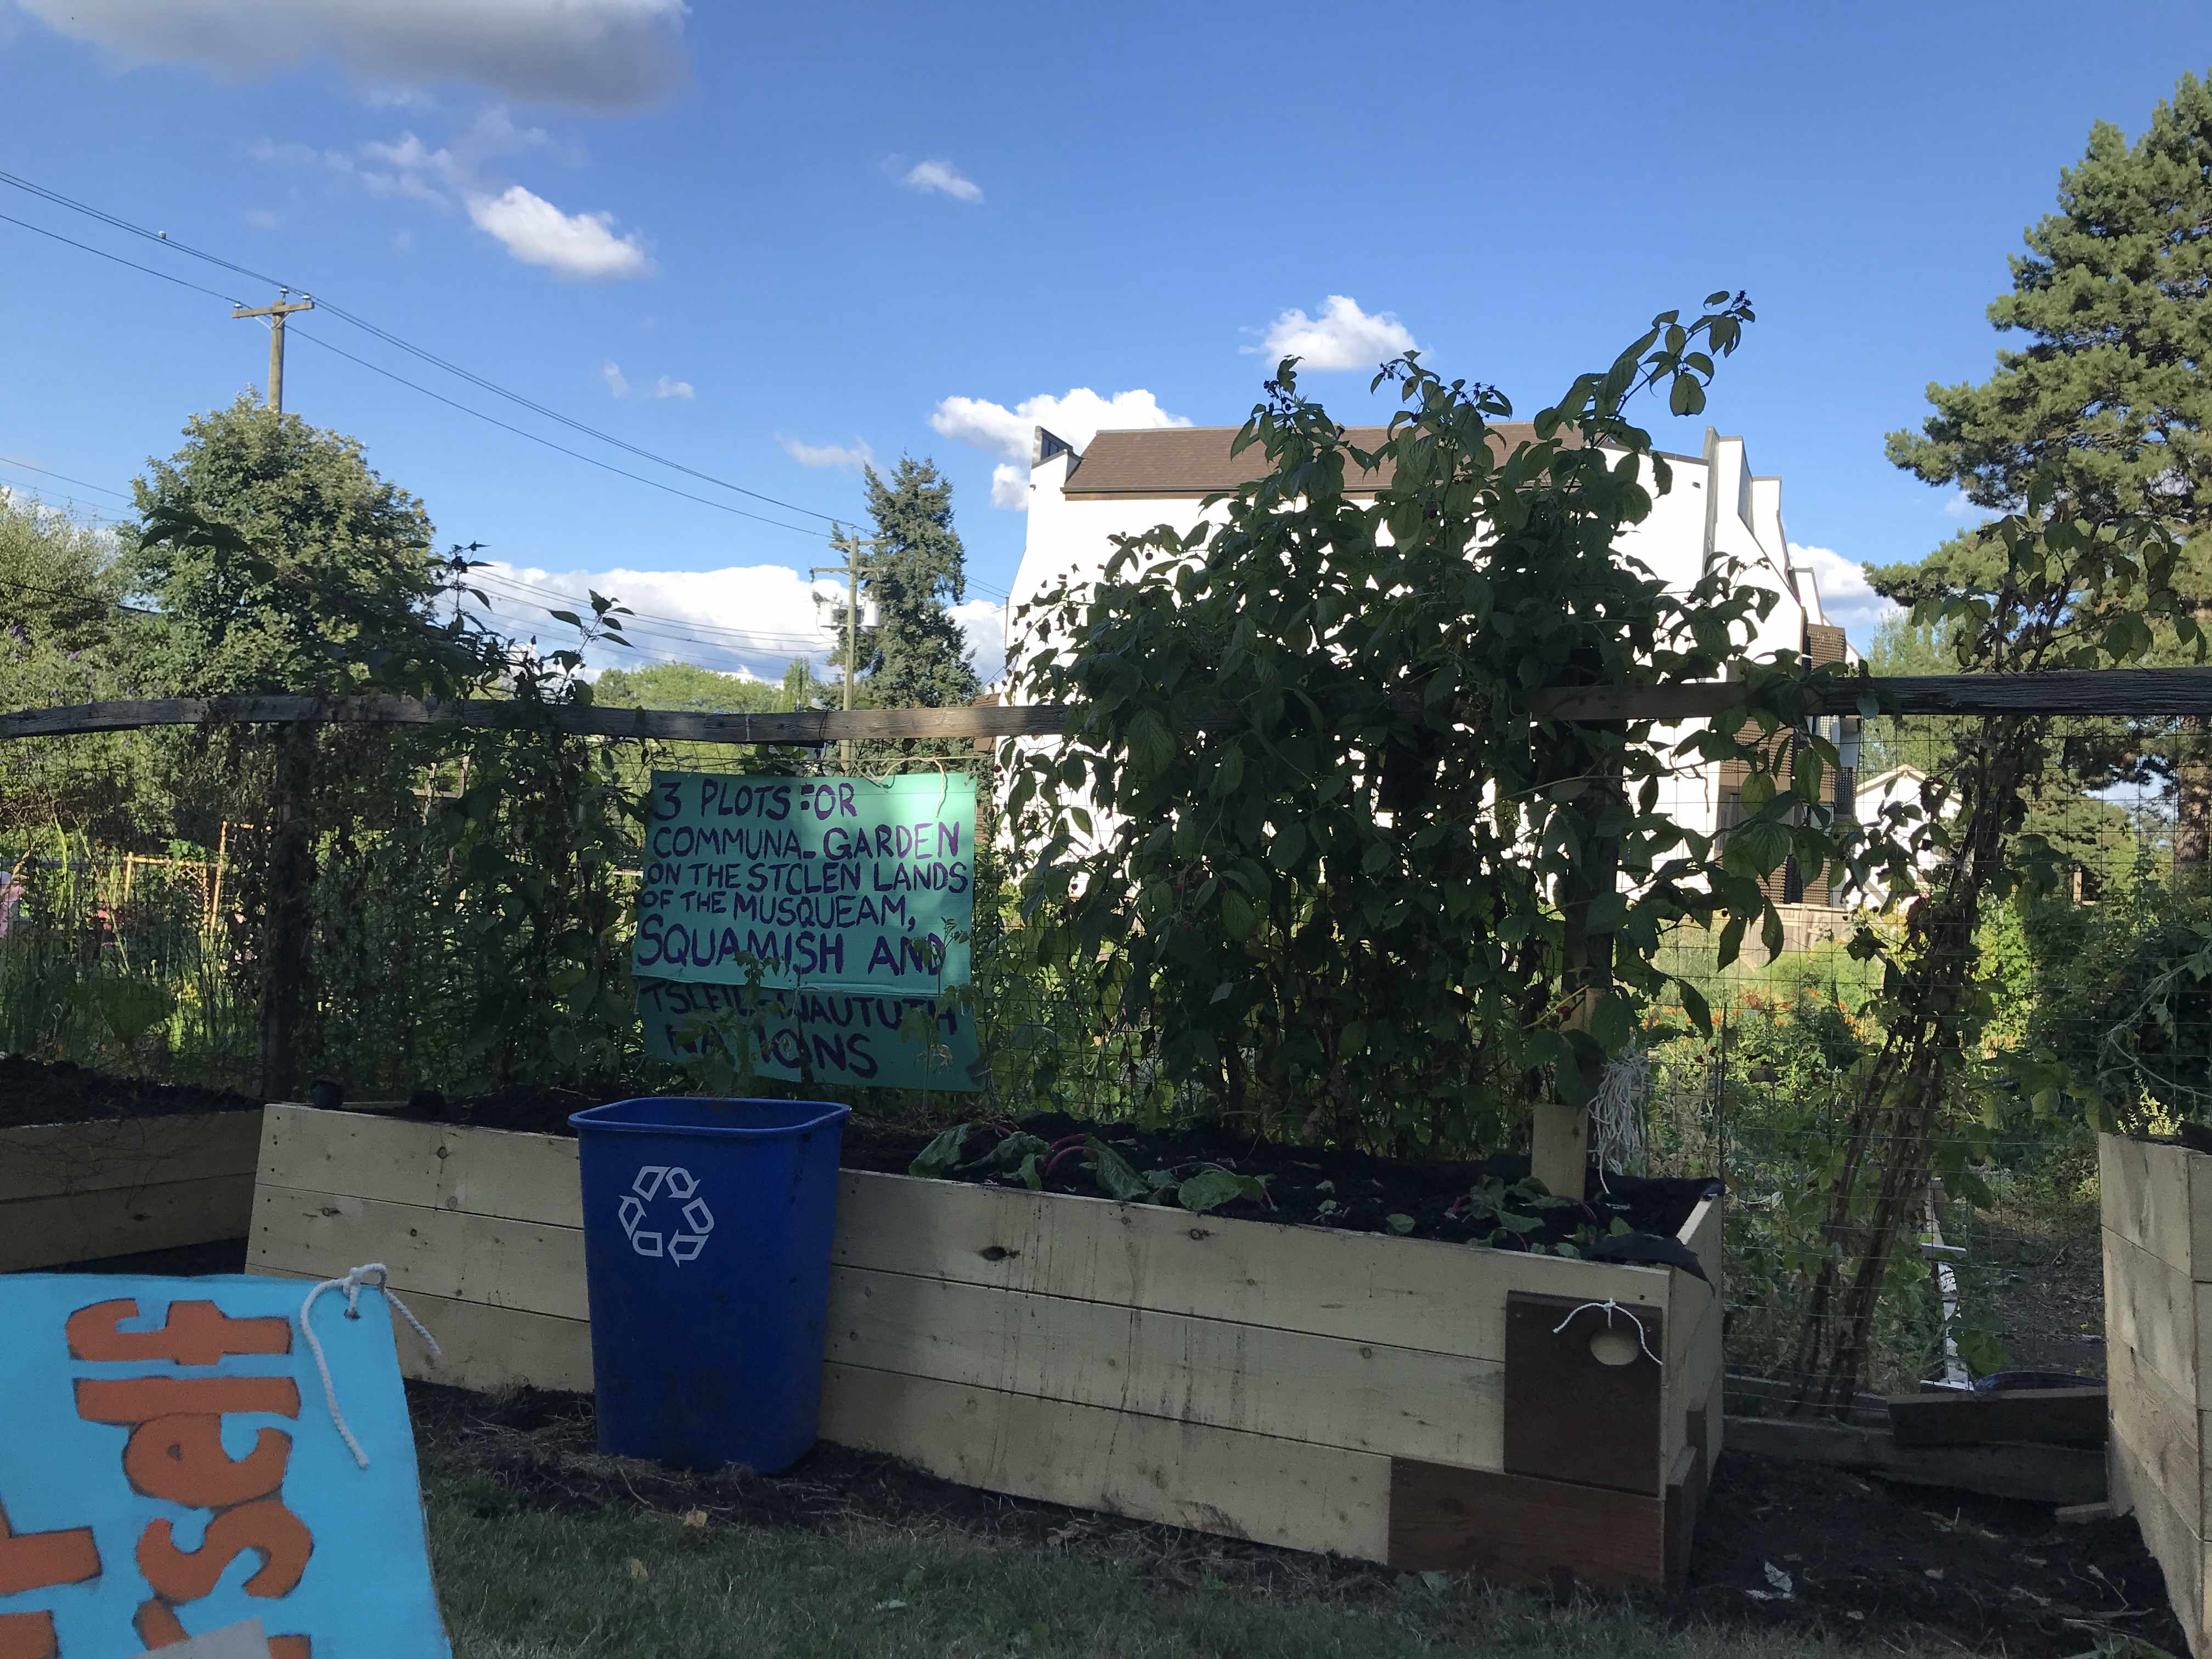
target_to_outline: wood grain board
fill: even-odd
[[[248,1173],[15,1200],[0,1206],[0,1272],[33,1270],[238,1237],[253,1202],[254,1178]]]
[[[141,1252],[242,1237],[250,1218],[261,1114],[242,1110],[21,1127],[0,1131],[0,1272],[36,1270]]]
[[[122,1119],[0,1129],[0,1205],[23,1199],[254,1173],[263,1114],[243,1110]]]
[[[2208,1571],[2207,1538],[2212,1538],[2212,1467],[2207,1461],[2212,1431],[2212,1158],[2174,1146],[2103,1133],[2099,1139],[2110,1431],[2106,1450],[2114,1512],[2134,1514],[2146,1545],[2165,1574],[2172,1602],[2196,1654],[2212,1652],[2212,1571]]]
[[[1689,1449],[1689,1414],[1718,1398],[1720,1302],[1711,1288],[1676,1271],[1484,1251],[1437,1243],[1195,1215],[1177,1209],[847,1170],[840,1180],[821,1430],[825,1439],[901,1455],[947,1477],[986,1488],[1310,1549],[1386,1560],[1394,1524],[1394,1468],[1495,1474],[1504,1463],[1508,1297],[1517,1292],[1642,1307],[1670,1365],[1651,1392],[1668,1450]],[[285,1106],[270,1109],[251,1239],[253,1271],[320,1279],[375,1259],[449,1352],[434,1367],[404,1334],[398,1345],[406,1374],[475,1386],[592,1386],[576,1147],[572,1140]],[[1665,1534],[1656,1519],[1620,1569],[1620,1582],[1657,1582]],[[1683,1236],[1718,1276],[1719,1206],[1702,1206]],[[1638,1526],[1663,1510],[1656,1439],[1640,1510]]]
[[[834,1268],[826,1351],[832,1360],[855,1366],[1352,1449],[1486,1468],[1500,1467],[1503,1367],[1498,1363],[1058,1297],[1004,1291],[866,1268]]]
[[[434,1362],[414,1332],[393,1312],[394,1339],[403,1375],[411,1378],[489,1392],[526,1384],[549,1389],[590,1392],[593,1385],[588,1322],[444,1297],[395,1285],[404,1302],[439,1343],[441,1356]],[[304,1285],[322,1275],[256,1266],[251,1270],[262,1275],[295,1278]]]
[[[1391,1460],[1365,1453],[832,1363],[826,1367],[820,1431],[835,1443],[896,1455],[946,1479],[982,1488],[1291,1547],[1380,1561],[1388,1559]]]

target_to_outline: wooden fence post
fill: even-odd
[[[271,805],[271,836],[265,896],[258,1054],[262,1097],[265,1100],[286,1099],[297,1093],[297,1034],[306,997],[314,873],[312,807],[316,727],[302,723],[286,727],[279,749]]]

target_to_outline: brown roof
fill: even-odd
[[[1230,451],[1238,428],[1226,426],[1098,431],[1071,472],[1063,493],[1073,499],[1124,497],[1196,497],[1235,489],[1263,475],[1268,468],[1264,449],[1257,442],[1234,457]],[[1503,453],[1534,437],[1533,425],[1516,422],[1492,427],[1492,446]],[[1370,451],[1381,447],[1388,434],[1385,426],[1357,426],[1345,428],[1346,441],[1353,447]],[[1348,478],[1347,487],[1355,493],[1370,493],[1388,483],[1390,470],[1387,463],[1381,470]],[[1571,444],[1580,435],[1570,431],[1566,437]]]

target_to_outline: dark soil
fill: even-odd
[[[1705,1510],[1688,1589],[1680,1598],[1638,1597],[1652,1617],[1669,1622],[1824,1630],[1875,1649],[1911,1642],[2019,1659],[2071,1659],[2107,1634],[2136,1636],[2178,1655],[2186,1650],[2160,1577],[2130,1520],[2059,1526],[2047,1507],[1883,1487],[1836,1470],[1725,1453]],[[823,1444],[784,1474],[767,1478],[735,1469],[700,1475],[599,1455],[590,1398],[530,1390],[494,1397],[425,1383],[408,1387],[425,1473],[458,1480],[489,1514],[511,1510],[704,1511],[708,1522],[832,1533],[857,1522],[960,1530],[988,1542],[1122,1562],[1169,1589],[1224,1583],[1261,1593],[1323,1590],[1347,1600],[1387,1592],[1398,1577],[1388,1570],[989,1493],[930,1477],[892,1459]]]
[[[182,1085],[165,1085],[115,1078],[67,1062],[41,1063],[13,1056],[0,1058],[0,1128],[39,1125],[259,1109],[260,1102],[236,1093]]]
[[[1702,1517],[1686,1610],[1729,1622],[1825,1627],[1874,1641],[1887,1632],[1947,1638],[1975,1652],[2072,1656],[2096,1648],[2100,1637],[2132,1636],[2178,1656],[2188,1650],[2160,1576],[2131,1518],[2060,1525],[2050,1507],[1871,1482],[1840,1470],[1723,1452]],[[1787,1579],[1789,1595],[1768,1571],[1770,1566]]]
[[[1304,1224],[1519,1249],[1552,1249],[1566,1241],[1601,1259],[1674,1261],[1688,1267],[1694,1260],[1671,1242],[1699,1200],[1718,1189],[1712,1181],[1593,1179],[1580,1203],[1555,1206],[1505,1195],[1502,1200],[1522,1230],[1503,1225],[1495,1210],[1469,1199],[1474,1188],[1509,1188],[1530,1173],[1527,1158],[1504,1156],[1478,1162],[1418,1163],[1263,1141],[1216,1128],[1158,1130],[1042,1114],[974,1126],[951,1178],[1007,1187],[1025,1185],[1017,1168],[983,1168],[994,1146],[1015,1132],[1069,1152],[1047,1165],[1042,1190],[1098,1197],[1104,1191],[1081,1142],[1092,1135],[1115,1150],[1140,1176],[1159,1170],[1187,1176],[1211,1168],[1267,1179],[1265,1197],[1236,1199],[1210,1212],[1229,1218]],[[566,1089],[523,1085],[454,1103],[425,1091],[410,1099],[398,1115],[479,1127],[568,1135],[568,1113],[650,1091],[616,1080]],[[904,1175],[932,1139],[931,1133],[877,1124],[855,1116],[843,1132],[842,1162],[846,1168]]]
[[[1530,1173],[1528,1158],[1504,1155],[1478,1162],[1406,1162],[1359,1153],[1270,1143],[1217,1128],[1159,1130],[1043,1114],[971,1129],[952,1178],[1011,1188],[1026,1184],[1015,1169],[986,1167],[994,1148],[1011,1133],[1024,1133],[1065,1152],[1045,1166],[1043,1190],[1097,1196],[1103,1188],[1082,1146],[1086,1136],[1103,1141],[1141,1176],[1166,1170],[1183,1177],[1210,1168],[1267,1180],[1264,1197],[1236,1199],[1211,1212],[1224,1216],[1526,1249],[1577,1239],[1589,1254],[1634,1260],[1656,1259],[1655,1239],[1671,1241],[1700,1199],[1718,1189],[1711,1181],[1592,1179],[1581,1203],[1561,1205],[1506,1197],[1506,1211],[1531,1231],[1501,1226],[1496,1211],[1469,1198],[1476,1188],[1508,1189]],[[930,1139],[928,1133],[848,1125],[842,1161],[847,1168],[903,1174]],[[1625,1222],[1629,1237],[1611,1231],[1615,1217]]]

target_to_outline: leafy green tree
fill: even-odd
[[[970,702],[981,689],[961,629],[947,608],[965,598],[964,547],[952,523],[951,487],[930,461],[902,457],[887,481],[871,466],[865,472],[866,499],[877,532],[862,561],[864,592],[875,604],[877,621],[860,632],[857,670],[868,679],[871,702],[879,707],[947,706]],[[832,664],[842,665],[842,633]]]
[[[661,663],[633,670],[611,669],[600,674],[593,687],[593,702],[605,705],[712,712],[768,713],[787,708],[782,685],[684,663]]]
[[[161,686],[143,678],[146,657],[157,645],[164,619],[145,609],[125,606],[129,586],[120,546],[111,532],[0,491],[0,593],[7,599],[0,623],[0,709],[10,710],[160,693]],[[0,745],[0,830],[52,831],[58,824],[111,844],[158,840],[166,833],[165,802],[147,761],[165,734],[118,732]]]
[[[2173,581],[2199,620],[2212,620],[2212,283],[2208,283],[2207,231],[2212,225],[2212,85],[2186,74],[2134,144],[2110,122],[2094,125],[2082,161],[2062,173],[2057,209],[2026,232],[2027,252],[2012,258],[2013,288],[1990,305],[1990,323],[2024,343],[1998,353],[1996,372],[1984,382],[1928,387],[1934,410],[1919,429],[1889,434],[1890,460],[1934,485],[1954,487],[1991,514],[2015,510],[2040,471],[2093,522],[2141,514],[2161,522],[2185,542]],[[2084,790],[2115,781],[2161,784],[2177,796],[2176,863],[2200,866],[2212,853],[2212,738],[2201,720],[2148,720],[2112,726],[2100,742],[2082,736],[2069,744],[2069,765]],[[2007,554],[1996,538],[1979,528],[1954,538],[1918,564],[1884,567],[1871,573],[1881,591],[1906,600],[1947,590],[1989,594],[2002,579]],[[2140,660],[2154,665],[2198,659],[2172,628],[2160,628]]]
[[[793,658],[781,681],[781,708],[795,711],[810,709],[826,705],[831,689],[830,684],[816,676],[811,661],[804,656]]]
[[[131,575],[157,602],[170,623],[152,670],[179,691],[198,694],[288,691],[333,694],[367,690],[453,689],[427,682],[487,669],[491,659],[477,652],[451,658],[450,647],[463,642],[459,623],[438,622],[433,610],[441,587],[431,523],[420,501],[370,469],[358,441],[267,410],[244,395],[230,406],[187,421],[185,447],[167,461],[152,461],[133,491],[148,530]]]

